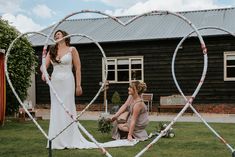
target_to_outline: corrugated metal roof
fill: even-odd
[[[157,39],[176,38],[183,37],[193,30],[192,28],[182,20],[170,14],[154,14],[150,15],[144,16],[136,20],[130,24],[124,27],[110,18],[99,18],[79,19],[67,20],[60,25],[58,29],[66,30],[70,34],[84,34],[89,36],[100,42],[128,41],[131,40],[140,40]],[[196,11],[178,12],[184,16],[192,22],[197,28],[211,26],[219,27],[227,30],[231,32],[235,32],[235,23],[234,19],[235,15],[235,8],[224,8],[220,9],[204,10]],[[28,38],[34,46],[44,45],[45,37],[38,35],[33,35]],[[201,34],[205,36],[216,35],[222,35],[227,33],[216,30],[203,30]],[[90,40],[80,37],[71,37],[71,43],[89,43]],[[136,16],[121,16],[123,17],[117,17],[122,21],[127,21]],[[47,35],[52,27],[49,27],[41,31]]]

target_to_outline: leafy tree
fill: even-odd
[[[27,95],[27,89],[30,87],[31,83],[31,76],[32,72],[35,72],[35,68],[37,67],[37,58],[31,44],[27,39],[26,37],[22,37],[16,41],[8,57],[8,62],[7,64],[8,68],[9,76],[15,89],[22,101],[26,99]],[[20,35],[20,32],[15,29],[14,27],[10,26],[8,22],[0,18],[0,48],[3,49],[7,50],[11,43],[16,37]],[[19,104],[7,82],[6,97],[7,101],[6,106],[6,114],[12,114],[18,110]]]

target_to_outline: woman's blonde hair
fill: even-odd
[[[146,91],[147,90],[147,86],[146,83],[138,81],[133,81],[130,83],[133,88],[134,86],[136,90],[139,95],[140,95]]]

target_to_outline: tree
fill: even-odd
[[[15,43],[8,57],[8,62],[7,64],[8,68],[9,76],[15,89],[22,101],[26,99],[27,95],[27,89],[30,87],[31,83],[31,75],[34,71],[35,73],[35,69],[37,66],[37,57],[33,48],[32,47],[31,43],[28,41],[26,37],[23,37],[18,40]],[[7,50],[11,43],[16,37],[20,35],[20,32],[15,29],[14,27],[10,26],[8,22],[0,18],[0,48],[3,49]],[[7,82],[6,95],[7,102],[6,105],[6,113],[7,115],[12,114],[18,110],[19,106],[19,104]]]

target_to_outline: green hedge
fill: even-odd
[[[27,95],[27,89],[30,87],[31,83],[31,73],[35,72],[35,68],[37,67],[37,56],[35,56],[35,52],[30,43],[25,36],[17,40],[15,43],[8,57],[8,68],[9,76],[11,80],[13,85],[22,101],[26,99]],[[0,19],[0,48],[3,49],[7,50],[11,43],[16,37],[20,35],[19,31],[18,31],[13,27],[9,25],[7,21]],[[6,111],[7,115],[12,114],[18,109],[19,105],[7,82],[6,100],[7,98],[7,109]]]

